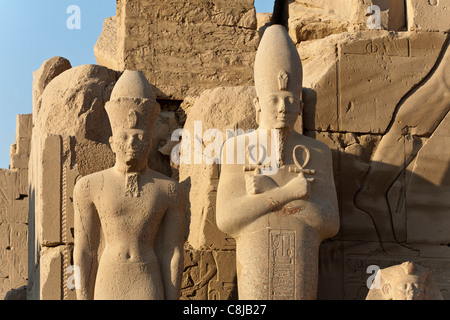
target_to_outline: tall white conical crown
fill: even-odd
[[[121,98],[142,98],[151,100],[155,101],[156,97],[151,86],[141,71],[137,71],[125,70],[123,74],[120,77],[113,89],[110,100],[115,100]]]
[[[125,127],[147,130],[153,130],[157,117],[160,111],[160,106],[156,101],[156,97],[151,86],[141,71],[134,71],[126,70],[118,80],[111,94],[110,102],[106,102],[105,109],[108,115],[113,133],[118,128]]]
[[[261,98],[271,92],[283,90],[293,92],[297,97],[301,98],[302,86],[302,75],[303,73],[301,60],[296,47],[285,29],[282,25],[272,25],[266,29],[257,51],[254,69],[254,78],[257,95]]]

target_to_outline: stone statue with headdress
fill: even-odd
[[[294,126],[302,112],[302,64],[297,50],[283,25],[274,24],[266,28],[256,55],[254,77],[257,96],[254,102],[258,127],[255,131],[228,139],[223,146],[223,160],[218,187],[216,221],[219,229],[236,239],[236,258],[238,293],[241,300],[316,300],[318,279],[319,245],[324,240],[337,234],[339,227],[339,216],[336,192],[333,175],[331,151],[325,144],[296,132]],[[238,159],[241,153],[245,153],[244,159]]]
[[[151,148],[152,135],[160,109],[152,88],[140,71],[127,71],[119,78],[112,92],[110,101],[105,106],[111,125],[112,133],[109,144],[116,157],[115,167],[83,177],[77,182],[74,191],[75,228],[74,263],[79,269],[77,296],[78,300],[148,300],[179,299],[183,263],[184,223],[186,196],[180,190],[178,182],[150,169],[147,164]]]

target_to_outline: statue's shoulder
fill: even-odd
[[[75,202],[80,201],[85,201],[90,198],[91,181],[89,176],[84,176],[77,181],[74,188],[73,195]]]
[[[111,174],[111,169],[96,172],[85,176],[81,178],[77,181],[75,186],[74,193],[85,196],[90,195],[92,191],[94,191],[104,185],[105,177]]]
[[[180,191],[180,183],[177,181],[163,174],[156,171],[150,169],[149,172],[152,181],[157,184],[159,189],[163,190],[170,197],[176,197],[179,195]]]

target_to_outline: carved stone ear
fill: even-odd
[[[391,285],[387,283],[383,285],[382,284],[381,290],[383,294],[386,298],[391,299]]]

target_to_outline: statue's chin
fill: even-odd
[[[138,158],[132,157],[134,158],[128,157],[125,159],[123,159],[122,164],[124,164],[120,167],[126,168],[125,169],[127,172],[131,172],[140,171],[138,170],[142,167],[141,162],[143,161],[139,160],[142,158]]]

